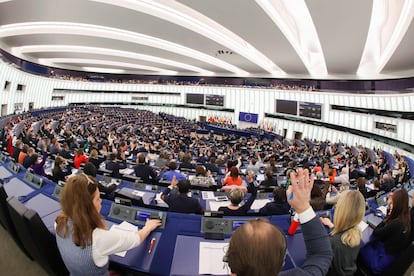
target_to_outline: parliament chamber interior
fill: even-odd
[[[411,24],[414,8],[410,1],[384,1],[383,6],[374,1],[342,3],[338,0],[323,4],[309,1],[209,1],[129,1],[79,0],[41,1],[0,0],[0,222],[6,234],[24,255],[24,262],[37,264],[44,275],[272,275],[291,275],[414,275],[414,80],[411,48],[414,30]],[[264,228],[252,229],[255,224],[278,231],[261,245]],[[9,266],[6,255],[0,264],[16,275],[31,272]],[[269,258],[276,250],[264,245],[277,243],[282,250],[278,260]],[[86,194],[74,195],[86,179]],[[255,250],[272,254],[254,256]],[[87,214],[75,215],[83,207]],[[349,23],[349,13],[356,15]]]

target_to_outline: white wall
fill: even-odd
[[[292,136],[295,131],[303,132],[303,137],[314,138],[320,140],[342,141],[351,144],[361,144],[371,147],[378,147],[391,151],[395,149],[375,141],[347,133],[285,120],[264,118],[264,113],[275,113],[275,99],[294,100],[298,101],[319,103],[323,106],[322,122],[343,126],[368,132],[399,140],[414,145],[414,122],[409,120],[397,119],[365,114],[359,114],[342,111],[330,110],[330,104],[383,110],[396,111],[414,112],[414,94],[395,94],[365,95],[357,94],[316,92],[228,87],[131,84],[101,83],[59,80],[41,77],[25,73],[7,64],[0,62],[0,105],[8,104],[8,113],[13,113],[14,103],[23,103],[23,108],[27,110],[30,102],[34,102],[34,108],[57,106],[64,106],[70,103],[77,102],[85,103],[92,102],[117,102],[130,103],[132,97],[149,97],[147,103],[185,104],[186,93],[199,93],[221,95],[225,96],[225,107],[235,109],[235,113],[199,109],[155,106],[140,106],[139,108],[158,112],[162,111],[191,119],[198,119],[200,115],[231,118],[234,123],[238,123],[238,115],[240,111],[244,112],[259,113],[259,123],[264,121],[274,126],[277,133],[281,134],[283,129],[287,129],[288,137]],[[109,91],[137,91],[145,93],[103,93],[66,92],[62,91],[53,93],[54,89]],[[374,128],[374,121],[397,125],[397,133],[388,132]],[[16,92],[17,83],[26,85],[25,92]],[[5,81],[11,81],[12,85],[10,91],[3,91]],[[178,95],[158,95],[153,92],[168,92],[178,93]],[[64,101],[51,101],[52,96],[64,96]]]

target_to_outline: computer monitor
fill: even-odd
[[[386,206],[387,204],[388,198],[388,194],[383,194],[381,195],[376,198],[376,202],[378,207],[382,206]]]

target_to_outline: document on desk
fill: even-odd
[[[259,210],[263,207],[269,202],[271,201],[268,199],[256,199],[253,203],[251,207],[252,210]]]
[[[120,174],[125,175],[130,175],[135,171],[131,168],[124,168],[126,169],[121,169],[119,170]]]
[[[114,224],[109,230],[110,231],[114,231],[122,233],[129,232],[136,232],[138,231],[138,227],[132,224],[125,221],[122,222],[122,223],[118,225]],[[123,251],[121,252],[114,254],[121,257],[125,257],[127,251]]]
[[[208,211],[218,211],[219,208],[223,206],[225,207],[226,206],[230,205],[230,201],[221,201],[209,200],[208,203],[210,207],[210,210]]]
[[[155,197],[155,200],[158,206],[165,207],[169,208],[168,207],[168,204],[162,199],[161,198],[162,192],[158,193],[157,193]]]
[[[200,242],[199,259],[199,274],[227,275],[230,273],[227,267],[227,264],[223,263],[223,258],[226,252],[225,252],[229,244],[225,242],[221,243]]]
[[[215,199],[215,196],[213,191],[202,191],[202,198],[203,200],[207,200],[211,199],[211,200]]]

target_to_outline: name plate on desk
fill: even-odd
[[[162,224],[161,224],[160,228],[164,228],[166,220],[167,214],[164,212],[135,207],[122,205],[113,203],[109,213],[109,217],[119,220],[126,221],[130,222],[134,224],[144,226],[147,219],[160,219]]]

